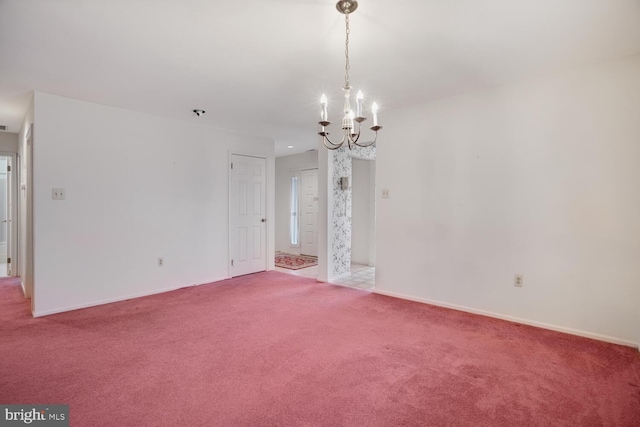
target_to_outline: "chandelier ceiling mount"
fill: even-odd
[[[352,13],[356,10],[358,6],[358,2],[353,0],[354,1],[346,0],[341,0],[343,1],[338,1],[336,5],[336,9],[341,13],[343,14]]]

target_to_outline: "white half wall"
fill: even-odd
[[[34,316],[221,280],[229,277],[228,230],[229,153],[248,154],[267,157],[267,207],[269,218],[274,218],[275,169],[273,140],[239,134],[193,123],[177,121],[37,92],[35,96],[34,178],[35,274],[34,297]],[[268,219],[268,268],[273,269],[274,220]],[[66,200],[52,200],[52,188],[64,188]],[[164,257],[164,267],[158,267],[158,257]]]
[[[290,245],[289,231],[290,219],[290,202],[291,180],[293,176],[300,176],[301,171],[307,169],[314,169],[318,168],[318,151],[309,151],[301,154],[279,157],[275,159],[276,178],[275,207],[275,250],[295,254],[300,254],[300,247],[294,247]]]
[[[387,113],[377,155],[377,236],[376,291],[542,324],[631,344],[640,342],[640,98],[640,56],[556,74]],[[514,274],[524,275],[524,287],[514,287]],[[381,199],[381,189],[390,189],[390,199]]]

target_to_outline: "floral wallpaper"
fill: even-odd
[[[333,164],[333,206],[329,207],[331,211],[329,216],[333,231],[330,246],[332,250],[332,261],[333,269],[331,277],[336,277],[350,273],[351,255],[351,214],[352,192],[351,188],[352,174],[352,157],[367,159],[376,159],[375,143],[372,147],[356,147],[352,150],[343,147],[331,152]],[[340,179],[347,176],[349,180],[349,190],[341,190]]]

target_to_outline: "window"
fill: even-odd
[[[295,176],[291,178],[291,199],[290,210],[291,214],[290,219],[290,242],[291,246],[299,247],[299,181],[299,177]]]

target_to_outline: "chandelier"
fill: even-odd
[[[321,120],[318,124],[322,127],[319,135],[323,137],[323,142],[326,148],[333,150],[340,148],[346,141],[350,150],[356,146],[367,147],[375,143],[377,139],[378,132],[382,127],[378,125],[378,105],[374,102],[371,107],[373,119],[373,125],[369,128],[375,132],[374,140],[367,142],[359,142],[361,131],[361,124],[367,119],[363,115],[362,109],[364,98],[362,91],[358,91],[356,98],[356,113],[351,108],[350,99],[352,87],[350,86],[349,77],[350,66],[349,57],[349,37],[350,33],[349,16],[358,8],[358,2],[354,0],[340,0],[336,5],[337,10],[345,16],[346,39],[345,44],[345,83],[343,88],[345,100],[344,107],[344,115],[342,121],[342,127],[344,134],[341,141],[338,144],[333,142],[328,138],[329,132],[324,129],[332,123],[328,121],[327,104],[327,96],[323,94],[320,101],[321,107]],[[357,132],[354,124],[357,123]]]

